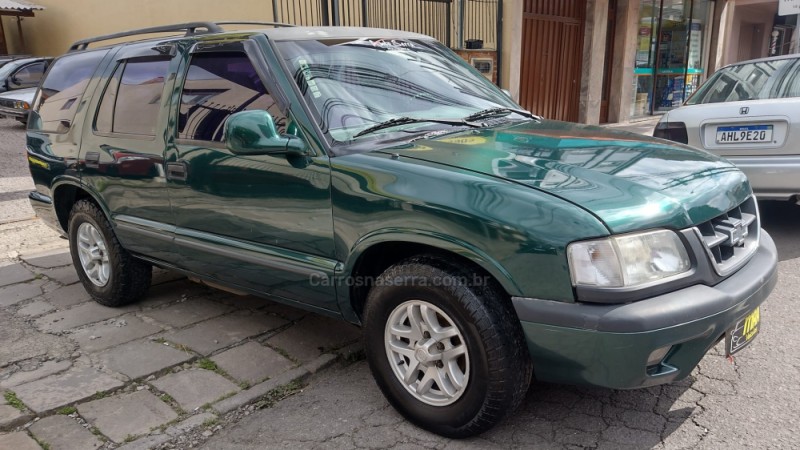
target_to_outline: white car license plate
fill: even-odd
[[[726,126],[717,128],[716,137],[716,143],[719,144],[758,143],[762,143],[771,142],[773,137],[773,125],[749,125],[747,126]]]

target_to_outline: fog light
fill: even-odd
[[[651,353],[647,361],[647,366],[653,366],[661,363],[664,358],[668,353],[673,346],[666,346],[661,348],[657,349]]]

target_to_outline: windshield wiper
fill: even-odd
[[[502,117],[514,113],[534,120],[541,121],[541,117],[524,110],[520,109],[504,107],[493,107],[474,113],[463,118],[464,121],[471,122],[486,119],[497,117]]]
[[[367,128],[359,132],[352,137],[355,138],[384,129],[407,124],[422,123],[435,123],[456,126],[467,126],[475,128],[479,127],[482,125],[470,123],[468,119],[445,119],[401,117],[390,119]]]

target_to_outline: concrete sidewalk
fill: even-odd
[[[628,122],[608,124],[602,125],[602,126],[613,129],[651,136],[653,135],[653,130],[662,116],[651,116],[649,117]]]
[[[0,393],[0,438],[0,448],[94,449],[99,448],[149,448],[173,440],[178,442],[183,434],[202,426],[213,435],[216,420],[322,368],[341,357],[360,350],[358,329],[348,324],[254,297],[239,297],[193,283],[170,272],[155,269],[153,286],[145,300],[123,308],[108,308],[93,302],[80,284],[68,254],[63,249],[48,253],[19,257],[0,266]]]

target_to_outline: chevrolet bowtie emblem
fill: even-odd
[[[728,218],[715,226],[716,231],[725,235],[728,239],[724,245],[732,247],[739,247],[744,246],[745,240],[749,234],[747,226],[741,220],[734,218]]]

